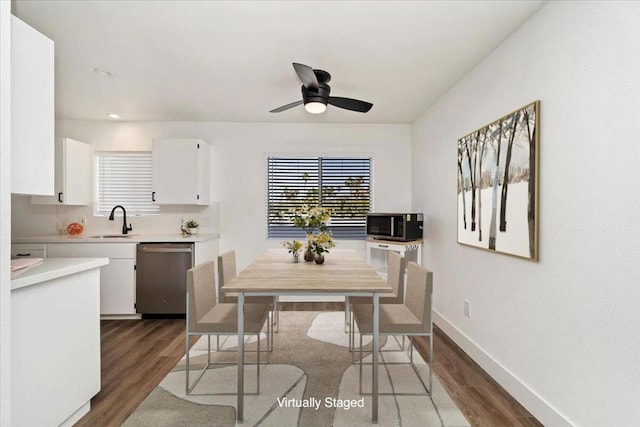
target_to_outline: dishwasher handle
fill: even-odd
[[[138,248],[138,252],[153,253],[192,253],[192,247],[175,247],[171,248],[155,247],[149,247],[143,246]]]

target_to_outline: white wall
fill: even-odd
[[[436,322],[545,425],[618,426],[637,425],[640,418],[640,183],[640,4],[630,2],[552,2],[544,7],[435,104],[413,125],[413,209],[426,212],[424,263],[434,270]],[[536,263],[456,244],[456,151],[458,138],[536,99],[541,99],[540,170],[540,261]],[[463,317],[464,299],[471,303],[471,318]]]
[[[67,137],[90,143],[95,150],[150,150],[152,137],[170,137],[201,138],[212,144],[212,197],[217,203],[212,207],[161,207],[161,216],[153,218],[132,218],[134,232],[177,232],[178,216],[212,216],[214,227],[221,233],[220,250],[236,249],[240,269],[267,248],[280,245],[280,240],[266,240],[266,156],[275,154],[354,155],[372,156],[374,160],[374,206],[376,210],[404,211],[411,208],[410,165],[411,125],[301,124],[258,124],[191,122],[140,122],[56,121],[56,136]],[[121,223],[110,223],[103,218],[92,217],[92,207],[79,208],[31,205],[27,197],[14,196],[14,208],[13,231],[15,235],[56,234],[56,214],[58,222],[86,215],[88,224],[87,232],[118,231]],[[338,246],[358,249],[364,257],[364,242],[341,241]]]
[[[10,55],[10,16],[11,3],[4,1],[0,1],[0,426],[10,426],[10,420],[10,266],[10,226],[11,210],[10,161],[11,157],[10,148]]]

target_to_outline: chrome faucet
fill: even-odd
[[[132,227],[130,223],[127,227],[126,212],[125,208],[121,205],[116,205],[112,210],[109,217],[109,220],[113,221],[114,219],[114,215],[115,211],[117,208],[121,208],[123,212],[123,221],[122,234],[128,234],[128,231],[132,231]]]

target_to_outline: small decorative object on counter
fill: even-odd
[[[77,236],[83,233],[84,227],[81,223],[73,222],[75,223],[70,223],[67,227],[67,233],[72,236]]]
[[[289,253],[292,253],[292,259],[293,263],[295,263],[299,262],[299,253],[302,247],[302,243],[300,241],[294,240],[292,241],[286,241],[282,242],[282,245],[286,248],[287,248]]]
[[[199,223],[193,219],[189,219],[185,224],[189,234],[192,235],[196,235],[198,232]]]

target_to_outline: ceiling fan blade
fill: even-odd
[[[294,69],[300,80],[307,89],[311,89],[317,91],[319,86],[317,78],[312,68],[306,65],[298,63],[293,63]]]
[[[289,109],[303,104],[303,101],[301,100],[297,101],[296,101],[277,108],[270,111],[272,113],[276,113],[284,111]]]
[[[329,97],[327,103],[341,108],[358,112],[366,113],[372,108],[373,104],[368,102],[350,98],[338,97]]]

